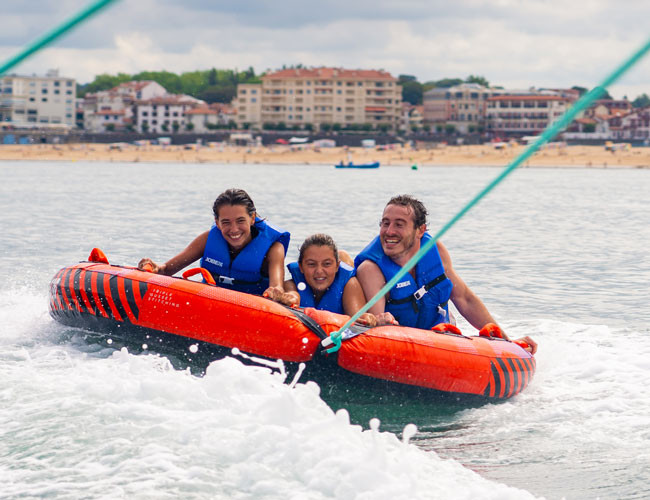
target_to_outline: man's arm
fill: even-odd
[[[447,277],[453,282],[453,287],[451,295],[451,299],[458,310],[467,320],[470,324],[479,330],[488,323],[492,323],[497,324],[481,300],[467,285],[458,275],[453,268],[450,256],[447,250],[442,243],[438,241],[437,246]],[[537,343],[528,336],[516,339],[527,343],[529,347],[525,349],[534,355],[537,350]],[[510,340],[504,331],[500,330],[505,340]]]
[[[496,323],[484,304],[481,300],[467,285],[454,270],[452,264],[450,255],[444,245],[438,240],[437,246],[445,271],[446,276],[452,281],[453,286],[451,295],[451,299],[458,311],[471,325],[480,330],[487,323]]]

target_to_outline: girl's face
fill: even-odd
[[[243,248],[252,240],[251,227],[255,222],[255,214],[249,215],[245,206],[241,205],[224,205],[219,208],[218,216],[215,220],[217,226],[220,230],[225,240],[232,249],[239,250]]]
[[[305,276],[305,280],[315,294],[322,294],[330,287],[334,280],[339,264],[336,260],[333,250],[327,246],[313,245],[304,250],[302,261],[299,266],[301,271]]]

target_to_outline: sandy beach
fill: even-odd
[[[38,144],[34,145],[0,145],[0,161],[31,161],[36,160],[74,162],[78,161],[89,162],[98,161],[121,162],[165,162],[239,164],[243,163],[266,164],[294,164],[333,165],[341,161],[358,163],[380,161],[382,166],[416,166],[420,167],[464,165],[471,166],[505,166],[524,150],[525,146],[511,144],[500,150],[491,145],[441,146],[429,149],[404,146],[371,149],[338,147],[317,149],[307,148],[302,149],[280,145],[261,147],[232,146],[220,144],[205,146],[189,145],[185,146],[84,144]],[[602,146],[565,146],[550,144],[539,151],[523,165],[535,167],[650,168],[650,147],[630,148],[626,150],[608,151]]]

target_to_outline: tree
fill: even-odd
[[[217,71],[214,67],[208,73],[208,85],[213,86],[217,84]]]
[[[398,76],[398,80],[400,84],[401,83],[409,81],[417,81],[417,79],[416,77],[411,75],[406,75],[402,74]]]
[[[180,129],[180,125],[177,121],[173,121],[175,122],[172,122],[172,128],[174,133],[178,133],[179,127]]]
[[[442,88],[447,88],[455,86],[461,84],[459,83],[463,83],[462,79],[456,78],[445,78],[435,82],[435,87]]]
[[[194,128],[194,124],[190,122],[188,122],[185,127],[187,131],[192,131]]]
[[[471,75],[464,81],[467,83],[475,83],[481,85],[485,87],[489,87],[489,82],[482,76],[475,75]]]
[[[650,97],[645,93],[643,93],[643,94],[639,96],[632,101],[632,106],[635,108],[642,108],[650,106]]]
[[[402,100],[408,102],[413,105],[417,105],[422,104],[423,95],[422,84],[416,81],[404,81],[402,84]]]
[[[587,91],[588,89],[584,87],[578,86],[574,86],[570,89],[578,91],[580,96],[584,95]]]
[[[207,87],[200,91],[196,96],[196,97],[209,103],[213,103],[217,102],[222,103],[230,103],[236,95],[236,87],[232,85],[216,85]]]
[[[119,84],[127,82],[131,80],[131,75],[120,73],[117,75],[101,74],[95,77],[93,82],[83,85],[77,86],[77,97],[83,97],[88,93],[92,93],[111,89],[119,85]]]

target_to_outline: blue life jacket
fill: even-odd
[[[344,262],[340,262],[339,267],[334,280],[321,299],[316,303],[314,295],[306,281],[304,274],[300,271],[298,262],[294,262],[287,265],[300,296],[300,307],[313,307],[320,310],[325,310],[341,314],[345,314],[343,307],[342,300],[344,289],[347,283],[355,274],[354,269]],[[304,282],[305,287],[303,291],[297,285]]]
[[[409,272],[389,292],[386,302],[385,310],[393,315],[401,325],[425,329],[429,329],[437,324],[449,321],[448,304],[452,289],[452,282],[446,277],[441,259],[436,244],[422,258],[415,267],[416,275],[415,280]],[[388,257],[383,251],[379,237],[375,237],[362,251],[355,259],[355,269],[364,261],[369,259],[380,268],[387,282],[397,274],[401,267]],[[421,246],[432,239],[431,234],[425,233],[421,240]]]
[[[262,265],[269,249],[276,241],[280,241],[284,247],[285,256],[286,254],[290,238],[289,233],[275,228],[257,217],[254,226],[257,233],[253,238],[237,255],[231,263],[228,244],[216,224],[210,229],[203,256],[199,264],[212,274],[218,286],[256,295],[260,295],[269,287],[269,277],[262,275]]]

